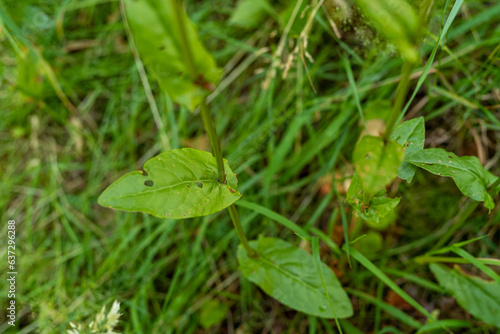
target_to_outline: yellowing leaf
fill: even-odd
[[[358,176],[356,173],[352,179],[348,189],[346,199],[349,204],[356,210],[356,214],[365,220],[375,223],[378,223],[380,219],[386,216],[398,205],[400,198],[392,198],[384,197],[385,190],[380,191],[376,196],[371,197],[365,209],[362,205],[363,202],[364,192]]]
[[[400,166],[404,156],[404,148],[399,145],[394,141],[384,142],[382,138],[371,136],[363,136],[357,144],[353,156],[354,165],[364,191],[371,195],[375,194],[381,190],[397,176],[399,166]]]

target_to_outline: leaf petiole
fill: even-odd
[[[207,105],[205,101],[203,101],[200,106],[200,111],[203,123],[206,131],[209,137],[210,143],[216,160],[218,172],[218,182],[226,184],[226,178],[223,161],[221,148],[219,138],[218,138],[215,126],[214,121],[210,113],[209,107]]]
[[[232,204],[232,205],[228,207],[228,210],[232,220],[239,239],[241,243],[245,249],[249,257],[253,258],[257,258],[258,256],[257,252],[251,247],[246,237],[242,226],[239,217],[237,210],[234,204]]]

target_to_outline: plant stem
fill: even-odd
[[[259,256],[258,255],[256,251],[251,247],[246,237],[242,226],[239,217],[237,210],[234,204],[232,204],[232,205],[228,207],[228,210],[232,220],[234,226],[241,243],[245,249],[249,257],[255,258]]]
[[[359,233],[360,232],[364,222],[362,218],[360,217],[359,217],[355,220],[352,232],[350,235],[350,240],[354,240],[358,237]]]
[[[187,37],[187,33],[186,32],[183,18],[184,18],[183,11],[178,2],[178,0],[170,0],[175,11],[175,15],[178,27],[181,37],[182,49],[184,52],[185,59],[189,69],[191,73],[190,73],[193,78],[196,78],[197,74],[195,64]]]
[[[500,184],[500,176],[495,182],[488,187],[489,189],[488,191],[490,192],[495,190]]]
[[[226,184],[226,178],[220,142],[216,131],[215,124],[206,101],[204,99],[200,105],[200,112],[204,126],[209,138],[213,153],[215,157],[218,171],[218,182]],[[195,80],[198,75],[190,46],[187,37],[183,20],[184,16],[181,8],[177,0],[171,0],[172,5],[174,8],[177,19],[178,27],[181,37],[182,48],[185,54],[185,59],[192,76]],[[236,207],[232,204],[228,209],[230,215],[234,226],[241,243],[250,257],[258,257],[257,253],[249,244],[242,227]]]
[[[223,162],[222,153],[220,142],[217,134],[214,122],[209,109],[205,101],[203,101],[200,106],[200,111],[203,123],[206,131],[209,137],[210,143],[216,160],[218,172],[218,182],[226,184],[226,178],[224,166]]]
[[[407,61],[405,61],[402,68],[402,76],[397,88],[396,94],[392,110],[387,123],[384,135],[384,141],[388,141],[393,130],[399,117],[406,96],[409,88],[409,84],[411,71],[413,64]]]

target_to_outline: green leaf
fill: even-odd
[[[380,219],[386,216],[398,205],[400,198],[392,198],[384,197],[385,190],[380,191],[376,196],[371,197],[367,207],[363,209],[362,205],[364,194],[362,185],[357,174],[355,172],[348,189],[346,199],[349,204],[355,209],[358,216],[367,221],[378,223]]]
[[[398,216],[397,210],[391,210],[386,216],[382,217],[380,217],[378,221],[368,220],[365,221],[366,226],[370,227],[369,228],[381,231],[386,230],[389,226],[395,222]]]
[[[494,208],[494,202],[492,197],[488,192],[488,186],[496,181],[497,177],[485,170],[477,157],[468,156],[458,157],[454,153],[448,152],[443,149],[431,148],[409,154],[407,161],[436,175],[453,178],[457,186],[463,194],[477,201],[484,201],[484,206],[490,210]]]
[[[201,309],[200,316],[200,322],[204,329],[208,329],[217,324],[222,322],[226,317],[227,312],[229,308],[227,305],[221,303],[217,300],[210,300],[205,303]]]
[[[386,38],[397,46],[403,57],[409,61],[414,63],[418,61],[419,56],[415,45],[417,41],[420,23],[419,17],[413,8],[405,0],[356,0],[356,3],[360,6],[363,11],[373,22],[378,31],[383,34]]]
[[[418,117],[402,123],[395,127],[391,135],[391,139],[394,140],[405,148],[405,157],[398,171],[398,177],[405,180],[409,183],[411,182],[416,170],[416,167],[406,161],[407,157],[412,153],[423,150],[425,137],[424,117]]]
[[[235,26],[243,28],[254,28],[258,26],[267,13],[272,13],[275,11],[268,2],[267,0],[240,0],[238,3],[229,20],[229,24]]]
[[[305,251],[277,238],[260,238],[249,243],[258,252],[258,258],[249,258],[244,248],[240,245],[237,255],[241,270],[244,276],[257,285],[266,293],[288,307],[307,314],[324,318],[335,318],[331,309],[315,264],[313,258]],[[352,316],[353,312],[352,306],[348,297],[337,278],[329,267],[321,262],[324,281],[337,318],[346,318]]]
[[[229,206],[242,196],[237,190],[237,181],[236,177],[229,167],[226,160],[224,161],[227,178],[227,184],[222,184],[217,181],[217,168],[215,159],[211,153],[187,148],[165,152],[147,161],[144,166],[144,172],[138,171],[126,174],[108,187],[99,197],[98,202],[102,206],[125,211],[136,211],[148,213],[157,217],[177,219],[205,216],[219,211]]]
[[[383,243],[383,237],[379,232],[375,231],[368,231],[363,237],[359,239],[359,241],[354,244],[354,248],[358,250],[361,253],[365,255],[368,259],[372,259],[376,257],[378,252],[382,249]]]
[[[356,171],[358,175],[364,191],[371,195],[375,194],[381,190],[395,178],[404,156],[404,149],[394,141],[389,141],[386,145],[382,138],[367,135],[362,137],[356,146],[353,156],[353,160]]]
[[[217,68],[214,60],[204,47],[198,38],[195,26],[189,19],[182,8],[180,8],[181,18],[176,15],[177,0],[125,0],[128,21],[141,58],[155,78],[159,81],[160,85],[174,101],[184,106],[190,110],[194,110],[219,81],[221,76],[221,70]],[[185,33],[185,39],[183,38],[182,29]]]
[[[382,100],[374,100],[367,102],[363,109],[365,116],[366,120],[378,119],[382,119],[385,123],[389,117],[392,110],[391,102],[388,100]]]
[[[456,299],[459,305],[474,316],[491,325],[500,327],[500,284],[490,281],[486,281],[478,277],[467,276],[457,269],[449,270],[444,266],[436,264],[430,264],[430,269],[436,277],[440,285],[451,293]]]

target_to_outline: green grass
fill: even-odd
[[[150,76],[149,81],[160,118],[155,121],[133,56],[129,48],[117,1],[2,1],[0,35],[0,210],[2,221],[17,220],[18,324],[23,333],[63,333],[72,322],[89,323],[104,304],[110,307],[115,298],[122,303],[120,333],[268,333],[336,333],[335,321],[313,318],[286,308],[267,296],[239,273],[235,254],[238,240],[226,211],[203,218],[178,221],[159,219],[143,214],[118,212],[97,206],[97,197],[109,184],[127,172],[142,168],[144,161],[165,150],[165,132],[171,149],[193,145],[209,151],[200,116],[176,106]],[[344,202],[345,192],[342,181],[352,176],[351,154],[364,126],[359,117],[368,102],[393,98],[403,62],[378,35],[371,46],[346,26],[340,41],[331,31],[325,11],[321,7],[308,34],[308,50],[315,62],[294,59],[286,80],[279,69],[266,90],[261,87],[270,72],[270,63],[283,35],[286,15],[265,17],[257,29],[246,30],[225,24],[235,5],[228,1],[186,1],[189,15],[197,25],[201,39],[226,72],[219,89],[209,100],[225,155],[238,178],[244,202],[238,206],[242,223],[249,237],[276,236],[298,245],[302,231],[318,236],[321,259],[335,270],[353,301],[355,316],[340,322],[344,333],[375,332],[391,327],[403,333],[412,332],[427,321],[422,309],[441,319],[457,320],[448,326],[466,326],[469,333],[492,333],[494,329],[471,317],[439,289],[426,263],[414,261],[429,251],[477,237],[485,238],[444,255],[458,256],[472,263],[461,266],[469,272],[498,278],[498,266],[488,267],[474,258],[500,258],[499,206],[488,215],[487,210],[463,198],[453,182],[419,170],[411,184],[396,182],[388,193],[402,197],[395,223],[383,231],[384,249],[370,258],[376,271],[351,253],[350,264],[346,255],[339,252],[345,227],[352,224],[350,207]],[[460,155],[478,155],[493,174],[500,175],[500,70],[500,29],[496,23],[500,6],[492,2],[467,2],[460,10],[447,35],[445,48],[439,48],[429,73],[409,107],[407,117],[425,116],[428,147],[441,147]],[[415,68],[409,94],[415,90],[418,77],[435,44],[453,2],[436,1],[431,14],[430,34],[421,43],[422,62]],[[230,309],[222,321],[212,329],[204,329],[200,321],[201,311],[210,300],[218,300]],[[287,36],[281,62],[285,62],[306,20],[299,17]],[[421,305],[404,309],[386,299],[392,284],[404,291],[404,300]],[[279,14],[293,9],[294,2],[278,1],[274,6]],[[0,270],[6,272],[6,250],[2,242]],[[0,306],[5,310],[4,283],[2,278]],[[5,317],[0,311],[0,333],[5,332]],[[1,241],[7,234],[6,224],[1,225]],[[333,1],[326,1],[326,11],[331,11]],[[351,25],[366,26],[357,18]],[[308,72],[317,92],[312,92]],[[158,131],[159,121],[166,129]]]

